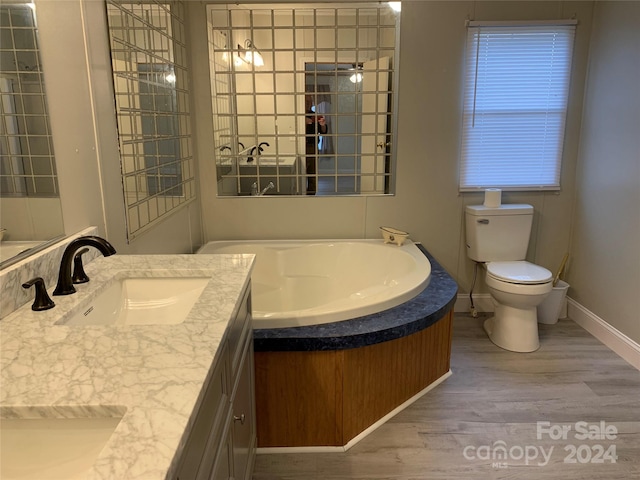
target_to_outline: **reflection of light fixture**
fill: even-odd
[[[176,79],[176,75],[171,71],[165,75],[165,80],[169,83],[175,83]]]
[[[401,10],[401,2],[399,1],[389,1],[388,4],[390,8],[396,12],[400,12]]]
[[[262,56],[255,45],[254,45],[250,39],[246,39],[244,43],[244,48],[238,44],[239,58],[249,64],[253,64],[258,67],[264,66],[264,61]]]
[[[350,77],[350,81],[353,83],[359,83],[361,82],[363,77],[362,72],[362,64],[353,64],[353,68],[348,69],[354,72]]]

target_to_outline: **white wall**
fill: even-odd
[[[470,287],[473,263],[467,259],[464,247],[463,212],[465,204],[482,203],[482,194],[459,194],[457,189],[458,159],[461,118],[461,83],[467,18],[482,20],[555,19],[576,16],[580,23],[577,31],[562,176],[562,190],[558,193],[505,193],[504,202],[530,203],[535,206],[536,216],[528,258],[554,271],[569,247],[570,220],[574,194],[576,162],[592,10],[592,2],[458,2],[413,1],[402,3],[401,34],[398,139],[397,145],[398,159],[395,196],[380,197],[220,198],[216,197],[213,147],[210,140],[212,128],[211,108],[205,101],[197,104],[194,111],[201,165],[201,185],[205,239],[340,238],[375,238],[380,235],[378,226],[387,225],[410,231],[412,239],[423,242],[466,291]],[[206,46],[191,43],[196,48],[193,74],[195,94],[200,98],[209,98],[209,80]],[[198,2],[188,2],[192,23],[190,31],[195,38],[205,30],[205,5]],[[478,292],[485,288],[480,283]]]
[[[69,235],[95,224],[104,235],[104,220],[99,167],[97,159],[91,96],[91,86],[87,73],[81,3],[77,1],[62,1],[36,0],[36,16],[53,139],[64,224],[64,232]]]
[[[0,202],[0,212],[1,226],[7,230],[4,235],[3,241],[29,240],[34,241],[46,241],[64,234],[61,205],[59,198],[25,197],[3,197]]]
[[[610,2],[597,2],[595,10],[580,148],[574,227],[567,281],[571,284],[570,297],[635,341],[640,344],[640,318],[634,301],[640,293],[640,29],[640,2]]]

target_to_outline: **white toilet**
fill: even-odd
[[[495,304],[495,315],[484,322],[484,328],[492,342],[504,349],[516,352],[532,352],[539,348],[538,328],[536,307],[552,290],[552,273],[547,269],[525,261],[533,219],[533,206],[524,204],[508,204],[497,207],[487,207],[483,205],[467,206],[465,215],[466,225],[466,244],[468,257],[477,262],[482,262],[486,269],[486,282]]]

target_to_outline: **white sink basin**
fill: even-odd
[[[197,277],[173,277],[167,278],[126,278],[114,281],[101,293],[89,303],[78,308],[75,313],[57,323],[67,325],[168,325],[182,323],[197,300],[210,279]]]
[[[122,417],[95,417],[93,418],[54,418],[0,419],[0,477],[4,480],[40,480],[44,479],[51,480],[63,479],[68,480],[83,479],[114,431]]]

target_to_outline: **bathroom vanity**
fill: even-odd
[[[37,424],[53,433],[38,450],[51,450],[50,464],[38,465],[37,456],[29,454],[29,440],[20,447],[28,461],[13,462],[3,447],[2,476],[38,475],[38,467],[49,476],[57,469],[73,467],[78,470],[64,473],[63,479],[77,474],[86,479],[250,479],[252,472],[256,438],[253,371],[253,344],[250,308],[250,274],[253,263],[253,255],[117,255],[92,261],[85,269],[92,281],[77,286],[77,294],[53,297],[57,307],[43,312],[33,312],[28,303],[0,321],[0,360],[1,364],[0,425],[5,445],[18,444],[27,428]],[[115,324],[100,315],[100,302],[114,284],[132,279],[180,285],[182,280],[207,279],[193,304],[182,317],[159,322],[160,315],[120,317]],[[87,324],[67,324],[78,312],[89,320]],[[91,438],[83,437],[82,424],[101,434]],[[55,436],[66,435],[64,444]],[[158,294],[158,288],[145,288]],[[33,440],[34,428],[27,436]]]
[[[278,194],[283,195],[295,195],[298,191],[299,172],[298,167],[299,161],[296,161],[297,156],[283,156],[278,158],[266,156],[260,156],[249,162],[247,157],[238,161],[238,169],[240,190],[239,194],[251,194],[253,183],[260,179],[259,191],[263,189],[271,182],[278,186],[277,189],[266,192],[270,195]]]
[[[247,480],[251,478],[256,446],[256,433],[253,344],[250,310],[250,291],[246,290],[237,315],[231,320],[227,329],[227,339],[221,346],[221,353],[214,367],[211,377],[207,379],[203,400],[195,416],[194,424],[189,434],[185,448],[182,454],[176,477],[177,480],[206,479],[215,480],[230,479]]]

